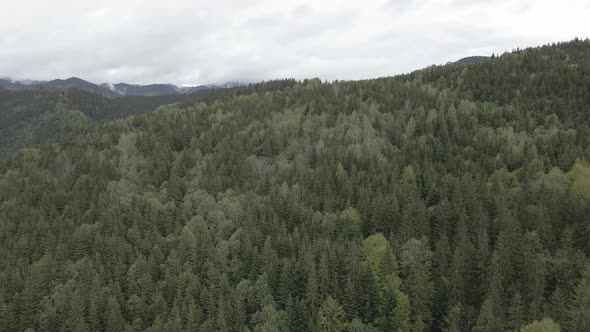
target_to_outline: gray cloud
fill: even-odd
[[[23,0],[4,4],[0,17],[0,75],[23,79],[47,79],[77,76],[96,82],[124,82],[139,83],[166,82],[178,84],[216,83],[228,80],[259,80],[287,77],[304,78],[317,76],[323,79],[358,79],[397,74],[433,64],[445,63],[465,56],[498,53],[516,48],[587,36],[590,29],[590,10],[587,0],[570,0],[566,6],[549,0],[528,1],[524,0],[384,0],[376,1],[328,0],[324,1],[296,0],[286,5],[273,0],[227,0],[205,1],[179,0],[80,1],[72,0]]]

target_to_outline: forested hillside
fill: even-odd
[[[49,89],[43,88],[23,90],[12,90],[0,88],[0,160],[6,159],[22,148],[61,141],[70,135],[78,131],[85,131],[91,124],[102,123],[130,116],[148,113],[153,111],[162,105],[174,103],[193,103],[198,100],[207,101],[224,95],[245,94],[290,86],[294,84],[294,80],[277,80],[259,84],[254,86],[244,86],[228,89],[210,89],[196,91],[190,94],[185,94],[150,96],[127,96],[114,99],[85,91],[74,89]]]
[[[129,97],[113,99],[74,89],[53,89],[11,90],[0,89],[0,160],[10,156],[21,148],[50,143],[63,139],[77,130],[85,130],[92,122],[104,122],[133,115],[143,114],[152,111],[161,105],[177,101],[179,96],[149,97]]]
[[[590,317],[590,41],[576,41],[515,52],[478,63],[435,66],[406,75],[355,82],[285,81],[207,96],[199,101],[160,107],[157,112],[90,126],[58,144],[26,149],[0,166],[0,331],[398,331],[516,331],[529,324],[525,331],[588,331]]]

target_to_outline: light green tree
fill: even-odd
[[[344,330],[347,325],[345,318],[345,313],[343,308],[335,299],[329,296],[324,301],[320,309],[318,316],[318,324],[320,331],[329,332],[339,332]]]
[[[526,325],[519,331],[524,332],[559,332],[561,331],[560,326],[551,319],[550,318],[546,318],[540,321],[536,321]]]

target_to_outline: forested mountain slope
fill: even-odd
[[[172,96],[150,97],[128,97],[113,99],[83,91],[72,89],[50,89],[10,90],[0,89],[0,160],[10,156],[15,152],[22,148],[61,140],[76,130],[83,130],[93,122],[103,122],[132,115],[143,114],[152,111],[161,105],[183,100],[189,100],[188,97]]]
[[[60,141],[77,131],[85,131],[89,125],[107,122],[116,119],[148,113],[153,111],[162,105],[174,103],[193,103],[197,100],[207,101],[225,95],[244,94],[289,86],[294,84],[294,80],[276,80],[255,85],[223,89],[210,89],[196,91],[190,94],[163,95],[153,96],[128,96],[117,98],[109,98],[82,90],[72,89],[50,89],[42,88],[23,90],[0,89],[0,160],[6,159],[22,148]]]
[[[563,331],[586,331],[590,323],[590,92],[589,41],[574,41],[504,55],[487,62],[439,66],[392,78],[325,84],[316,79],[205,97],[201,102],[165,106],[153,113],[90,127],[59,144],[26,149],[0,167],[0,329],[8,331],[144,331],[514,331],[528,324],[560,326]]]
[[[57,79],[53,80],[40,84],[41,87],[50,88],[71,88],[92,93],[103,96],[108,97],[114,98],[120,96],[120,94],[106,87],[95,84],[76,77],[71,77],[67,79]]]

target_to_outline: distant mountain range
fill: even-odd
[[[238,81],[233,81],[218,85],[204,85],[184,87],[180,87],[170,84],[156,84],[142,85],[122,83],[114,84],[107,83],[99,84],[92,83],[76,77],[72,77],[64,80],[59,79],[48,81],[17,81],[6,78],[0,78],[0,89],[20,90],[24,90],[36,88],[73,88],[113,98],[124,96],[149,96],[170,95],[190,93],[204,90],[226,88],[230,88],[248,85],[250,83]]]

